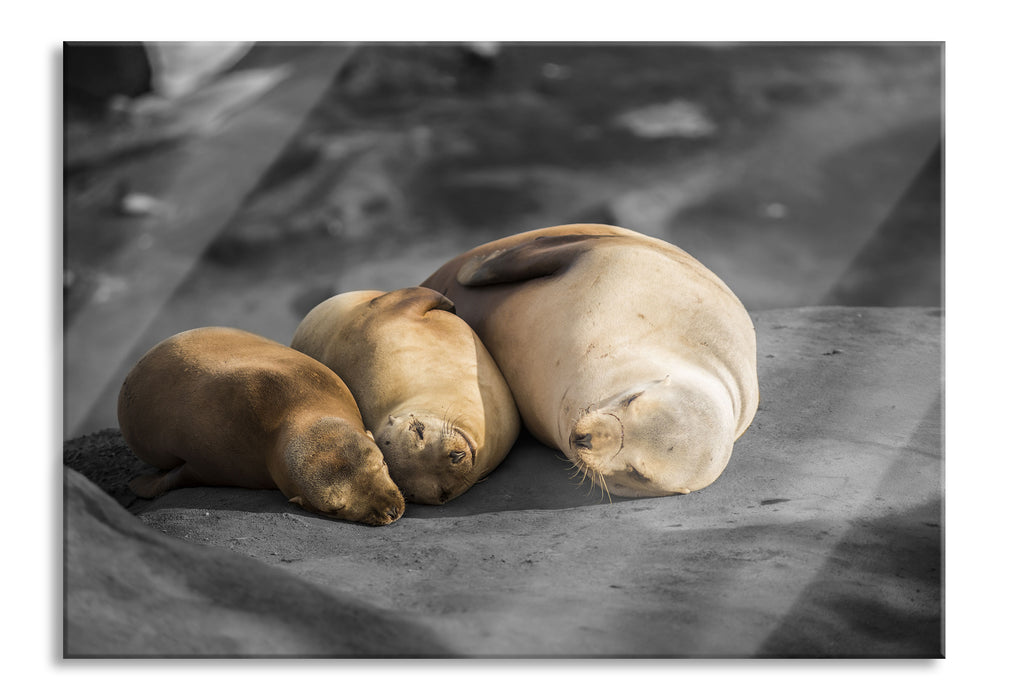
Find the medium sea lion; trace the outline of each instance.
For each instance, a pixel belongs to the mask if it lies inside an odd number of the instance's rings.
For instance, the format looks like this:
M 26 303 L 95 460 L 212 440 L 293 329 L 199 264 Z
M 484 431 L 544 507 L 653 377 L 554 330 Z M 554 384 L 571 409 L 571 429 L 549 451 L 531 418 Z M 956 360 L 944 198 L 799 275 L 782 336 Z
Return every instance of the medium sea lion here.
M 486 348 L 470 327 L 453 312 L 452 301 L 429 289 L 414 287 L 387 292 L 370 290 L 339 294 L 321 303 L 306 315 L 293 336 L 292 347 L 317 359 L 341 376 L 356 398 L 366 426 L 372 431 L 388 462 L 390 474 L 409 501 L 439 505 L 461 494 L 499 465 L 517 438 L 521 422 L 508 386 Z
M 496 240 L 455 257 L 422 283 L 452 298 L 457 312 L 480 336 L 507 380 L 526 426 L 539 440 L 558 449 L 603 489 L 620 496 L 653 496 L 694 491 L 712 483 L 726 467 L 734 442 L 751 423 L 758 401 L 755 331 L 745 308 L 724 283 L 699 262 L 674 245 L 625 229 L 605 225 L 577 224 L 532 231 Z
M 151 499 L 170 489 L 192 486 L 234 486 L 250 488 L 278 488 L 290 501 L 307 510 L 334 518 L 385 526 L 404 514 L 405 501 L 389 474 L 381 452 L 365 429 L 353 397 L 342 380 L 324 365 L 288 347 L 252 333 L 230 328 L 207 327 L 186 331 L 166 339 L 147 352 L 127 374 L 119 394 L 118 419 L 124 439 L 139 458 L 164 472 L 136 477 L 129 486 L 139 496 Z

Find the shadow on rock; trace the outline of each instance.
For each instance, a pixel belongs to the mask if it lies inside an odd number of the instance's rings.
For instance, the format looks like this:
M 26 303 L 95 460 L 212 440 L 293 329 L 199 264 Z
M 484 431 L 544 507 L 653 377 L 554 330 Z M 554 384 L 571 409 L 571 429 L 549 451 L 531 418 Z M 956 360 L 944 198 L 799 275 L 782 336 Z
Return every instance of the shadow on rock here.
M 523 430 L 508 456 L 487 478 L 457 498 L 439 507 L 408 503 L 404 518 L 456 517 L 507 511 L 534 510 L 549 510 L 598 505 L 633 500 L 601 493 L 571 467 L 560 452 L 547 447 Z M 288 503 L 279 490 L 220 487 L 187 488 L 169 492 L 154 500 L 138 499 L 129 490 L 127 484 L 134 476 L 153 470 L 132 453 L 117 429 L 107 429 L 64 442 L 64 465 L 81 473 L 134 514 L 177 508 L 194 508 L 262 513 L 286 513 L 306 517 L 310 514 Z
M 457 498 L 441 506 L 429 506 L 409 503 L 404 518 L 427 518 L 467 516 L 485 513 L 526 510 L 550 510 L 599 505 L 634 500 L 601 493 L 577 472 L 561 453 L 542 444 L 523 429 L 517 441 L 506 458 L 488 477 Z
M 189 543 L 158 533 L 140 522 L 79 473 L 64 468 L 65 507 L 64 580 L 64 656 L 69 657 L 223 657 L 240 656 L 301 657 L 441 657 L 453 655 L 427 629 L 345 595 L 331 593 L 284 572 L 241 555 Z

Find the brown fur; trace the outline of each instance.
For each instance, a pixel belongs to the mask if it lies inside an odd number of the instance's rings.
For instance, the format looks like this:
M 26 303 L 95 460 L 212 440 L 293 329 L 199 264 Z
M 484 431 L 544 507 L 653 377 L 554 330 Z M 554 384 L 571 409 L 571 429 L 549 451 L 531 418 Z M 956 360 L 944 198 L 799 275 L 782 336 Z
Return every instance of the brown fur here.
M 291 346 L 323 362 L 343 378 L 357 398 L 364 420 L 386 457 L 393 478 L 410 501 L 439 505 L 461 494 L 492 471 L 503 460 L 518 435 L 520 421 L 509 388 L 486 348 L 468 325 L 452 312 L 452 301 L 429 289 L 414 287 L 387 292 L 362 291 L 340 294 L 316 306 L 299 325 Z
M 125 441 L 141 459 L 162 471 L 136 478 L 129 486 L 139 496 L 152 499 L 170 489 L 194 486 L 230 486 L 280 489 L 293 504 L 330 517 L 381 525 L 397 520 L 405 510 L 402 496 L 391 479 L 380 451 L 364 428 L 357 405 L 343 381 L 324 365 L 280 343 L 237 329 L 209 327 L 183 332 L 166 339 L 147 352 L 126 376 L 119 395 L 118 418 Z

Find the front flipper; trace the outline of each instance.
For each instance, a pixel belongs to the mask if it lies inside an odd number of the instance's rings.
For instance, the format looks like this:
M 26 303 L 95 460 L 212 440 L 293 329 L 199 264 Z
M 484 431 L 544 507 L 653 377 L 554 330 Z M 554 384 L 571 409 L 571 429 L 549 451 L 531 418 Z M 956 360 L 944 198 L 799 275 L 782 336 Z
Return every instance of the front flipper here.
M 153 499 L 172 489 L 199 485 L 198 481 L 192 479 L 184 464 L 166 472 L 144 474 L 134 478 L 127 484 L 130 490 L 139 497 L 147 499 Z
M 369 304 L 372 308 L 391 309 L 398 313 L 412 312 L 422 316 L 432 310 L 441 310 L 455 313 L 455 305 L 450 299 L 435 290 L 423 287 L 410 287 L 392 291 L 374 298 Z
M 508 248 L 495 251 L 486 256 L 471 258 L 460 267 L 456 277 L 458 283 L 464 286 L 482 286 L 518 282 L 549 276 L 568 268 L 573 261 L 595 241 L 608 236 L 588 234 L 574 234 L 558 236 L 539 237 Z

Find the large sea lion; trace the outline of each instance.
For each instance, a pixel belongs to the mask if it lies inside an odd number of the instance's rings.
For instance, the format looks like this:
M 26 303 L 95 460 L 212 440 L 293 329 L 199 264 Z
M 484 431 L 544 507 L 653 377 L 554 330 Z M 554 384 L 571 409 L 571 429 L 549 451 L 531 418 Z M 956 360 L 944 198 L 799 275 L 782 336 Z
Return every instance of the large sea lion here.
M 694 491 L 712 483 L 726 467 L 734 442 L 751 423 L 758 401 L 755 334 L 751 320 L 740 301 L 718 277 L 677 246 L 625 229 L 605 225 L 577 224 L 532 231 L 489 242 L 451 259 L 422 284 L 451 297 L 458 313 L 479 334 L 507 380 L 526 426 L 541 441 L 558 449 L 601 488 L 619 496 L 653 496 Z
M 129 487 L 139 496 L 151 499 L 170 489 L 192 486 L 230 486 L 279 489 L 290 501 L 307 510 L 333 518 L 384 526 L 400 518 L 406 506 L 371 435 L 367 433 L 353 398 L 343 381 L 323 364 L 280 343 L 238 329 L 209 327 L 186 331 L 166 339 L 147 352 L 127 374 L 119 394 L 118 419 L 124 439 L 139 458 L 163 472 L 134 478 Z
M 520 419 L 508 386 L 480 339 L 464 321 L 454 314 L 451 300 L 427 288 L 414 287 L 387 292 L 370 290 L 342 293 L 322 302 L 307 314 L 293 336 L 292 347 L 322 362 L 342 377 L 356 398 L 366 426 L 372 431 L 388 462 L 390 474 L 409 501 L 438 505 L 460 495 L 498 466 L 508 452 L 520 431 Z

